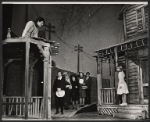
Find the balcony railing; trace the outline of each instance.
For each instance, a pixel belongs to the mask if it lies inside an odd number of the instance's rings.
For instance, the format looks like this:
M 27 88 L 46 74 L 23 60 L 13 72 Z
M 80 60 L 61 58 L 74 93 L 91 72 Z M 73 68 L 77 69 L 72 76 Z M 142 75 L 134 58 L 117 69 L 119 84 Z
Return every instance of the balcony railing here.
M 25 97 L 15 96 L 3 96 L 2 99 L 2 114 L 5 116 L 9 115 L 20 116 L 25 116 Z M 29 117 L 42 118 L 43 108 L 43 102 L 42 98 L 44 97 L 40 97 L 36 96 L 34 97 L 30 97 L 28 103 L 28 115 Z
M 101 91 L 101 103 L 104 104 L 115 104 L 116 102 L 116 89 L 114 88 L 102 88 Z

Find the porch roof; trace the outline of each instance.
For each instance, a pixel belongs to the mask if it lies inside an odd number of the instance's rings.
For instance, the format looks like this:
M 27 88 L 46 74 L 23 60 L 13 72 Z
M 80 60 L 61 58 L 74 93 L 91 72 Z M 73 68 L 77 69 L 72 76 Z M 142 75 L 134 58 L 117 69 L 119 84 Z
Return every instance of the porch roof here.
M 108 47 L 102 48 L 94 52 L 96 53 L 100 54 L 98 55 L 103 57 L 109 55 L 110 55 L 114 53 L 115 53 L 115 48 L 117 52 L 126 51 L 136 49 L 142 47 L 148 46 L 148 35 L 147 33 L 133 38 L 131 39 L 129 39 L 121 43 L 116 44 Z

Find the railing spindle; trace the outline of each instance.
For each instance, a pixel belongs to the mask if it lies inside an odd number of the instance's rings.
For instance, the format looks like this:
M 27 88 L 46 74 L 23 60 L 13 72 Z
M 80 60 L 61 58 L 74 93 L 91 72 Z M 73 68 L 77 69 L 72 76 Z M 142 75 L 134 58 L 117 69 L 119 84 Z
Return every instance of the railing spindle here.
M 102 88 L 101 91 L 102 95 L 101 98 L 102 104 L 114 104 L 116 100 L 115 95 L 116 97 L 116 92 L 115 88 Z

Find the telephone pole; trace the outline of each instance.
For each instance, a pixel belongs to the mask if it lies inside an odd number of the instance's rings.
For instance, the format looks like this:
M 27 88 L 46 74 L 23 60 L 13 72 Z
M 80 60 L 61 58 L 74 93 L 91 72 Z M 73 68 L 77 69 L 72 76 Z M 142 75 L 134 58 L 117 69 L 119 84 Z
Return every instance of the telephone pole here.
M 55 33 L 55 30 L 51 30 L 56 28 L 54 27 L 56 26 L 52 26 L 50 22 L 48 25 L 44 25 L 48 28 L 48 30 L 45 30 L 49 32 L 49 40 L 51 40 L 51 33 Z
M 83 47 L 78 44 L 78 46 L 74 46 L 74 51 L 77 51 L 77 73 L 79 73 L 80 69 L 80 52 L 83 52 Z

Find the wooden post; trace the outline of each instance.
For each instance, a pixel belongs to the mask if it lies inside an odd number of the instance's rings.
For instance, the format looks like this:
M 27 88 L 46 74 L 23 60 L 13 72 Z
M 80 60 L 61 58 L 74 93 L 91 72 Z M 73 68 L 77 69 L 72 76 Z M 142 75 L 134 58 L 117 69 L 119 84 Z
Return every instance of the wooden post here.
M 25 64 L 25 119 L 28 119 L 28 87 L 29 73 L 29 55 L 30 47 L 30 43 L 28 41 L 24 44 L 26 44 L 26 50 L 25 61 L 26 59 Z
M 29 97 L 33 96 L 32 95 L 32 87 L 33 75 L 33 70 L 34 72 L 33 67 L 30 67 L 29 72 L 30 72 L 29 75 Z
M 97 88 L 98 92 L 97 90 L 98 94 L 98 105 L 102 105 L 101 97 L 102 99 L 101 95 L 102 83 L 102 58 L 100 61 L 99 55 L 98 53 L 97 58 Z
M 51 119 L 51 74 L 53 74 L 51 73 L 51 69 L 52 69 L 52 57 L 51 56 L 49 56 L 50 58 L 49 58 L 49 66 L 48 66 L 48 85 L 47 86 L 48 86 L 48 119 Z M 50 55 L 50 54 L 49 54 Z
M 118 56 L 117 47 L 114 48 L 115 54 L 115 66 L 117 69 L 118 65 Z
M 44 47 L 45 56 L 46 56 L 44 59 L 44 75 L 43 73 L 44 77 L 44 81 L 42 82 L 44 82 L 43 97 L 43 106 L 44 104 L 43 109 L 43 117 L 44 119 L 48 119 L 48 77 L 49 73 L 48 75 L 48 70 L 49 66 L 48 68 L 49 64 L 48 66 L 49 60 L 48 56 L 49 52 L 48 54 L 49 50 L 49 48 L 48 47 Z
M 114 48 L 115 50 L 114 49 L 115 53 L 115 87 L 117 91 L 118 81 L 119 83 L 118 76 L 118 71 L 117 73 L 116 69 L 118 66 L 118 56 L 117 47 Z M 116 99 L 117 105 L 119 102 L 119 97 L 120 96 L 116 95 Z
M 111 54 L 110 57 L 110 86 L 111 88 L 114 87 L 114 61 Z
M 126 79 L 127 87 L 129 87 L 129 78 L 128 73 L 129 75 L 128 68 L 128 56 L 127 58 L 128 54 L 129 53 L 125 52 L 125 56 L 126 68 Z M 129 98 L 127 94 L 127 102 L 129 102 Z

